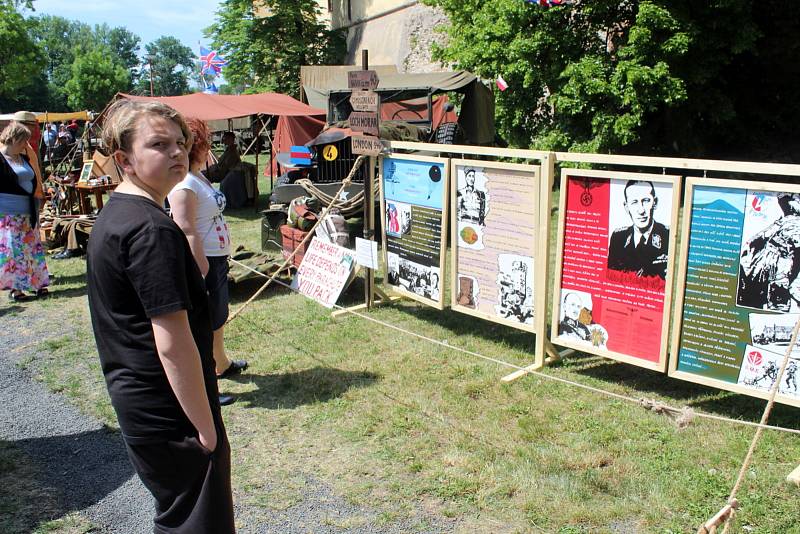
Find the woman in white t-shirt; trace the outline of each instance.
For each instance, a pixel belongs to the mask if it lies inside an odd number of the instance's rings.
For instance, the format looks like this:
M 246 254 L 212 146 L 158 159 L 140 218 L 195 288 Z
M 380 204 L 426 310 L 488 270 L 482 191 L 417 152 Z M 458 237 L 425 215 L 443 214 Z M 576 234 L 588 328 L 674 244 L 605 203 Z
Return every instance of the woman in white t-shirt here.
M 195 138 L 189 154 L 190 170 L 184 179 L 172 189 L 168 196 L 172 216 L 186 236 L 195 259 L 204 277 L 209 296 L 213 331 L 213 352 L 218 378 L 227 378 L 245 369 L 248 365 L 245 360 L 230 360 L 226 354 L 224 344 L 224 326 L 228 316 L 228 257 L 230 253 L 230 236 L 223 214 L 226 202 L 224 195 L 213 187 L 201 172 L 207 161 L 210 148 L 208 128 L 204 121 L 189 119 L 187 123 Z

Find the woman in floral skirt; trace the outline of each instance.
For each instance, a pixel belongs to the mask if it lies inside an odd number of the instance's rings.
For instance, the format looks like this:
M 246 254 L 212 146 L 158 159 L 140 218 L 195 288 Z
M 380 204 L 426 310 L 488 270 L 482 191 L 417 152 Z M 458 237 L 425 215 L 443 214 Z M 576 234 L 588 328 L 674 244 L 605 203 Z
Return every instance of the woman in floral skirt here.
M 35 197 L 37 183 L 34 172 L 25 154 L 25 148 L 31 136 L 31 131 L 17 121 L 12 121 L 0 134 L 0 209 L 0 288 L 10 290 L 9 297 L 16 302 L 28 299 L 27 291 L 41 297 L 46 295 L 49 278 L 44 252 L 38 231 L 38 201 Z

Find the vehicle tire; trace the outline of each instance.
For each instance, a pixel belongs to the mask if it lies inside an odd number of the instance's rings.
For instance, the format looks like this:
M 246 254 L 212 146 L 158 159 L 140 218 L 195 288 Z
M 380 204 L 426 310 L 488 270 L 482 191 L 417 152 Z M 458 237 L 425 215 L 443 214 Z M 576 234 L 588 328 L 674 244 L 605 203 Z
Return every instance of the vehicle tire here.
M 434 142 L 438 144 L 449 144 L 447 145 L 457 144 L 460 140 L 460 129 L 458 123 L 451 122 L 441 124 L 436 130 L 434 138 Z

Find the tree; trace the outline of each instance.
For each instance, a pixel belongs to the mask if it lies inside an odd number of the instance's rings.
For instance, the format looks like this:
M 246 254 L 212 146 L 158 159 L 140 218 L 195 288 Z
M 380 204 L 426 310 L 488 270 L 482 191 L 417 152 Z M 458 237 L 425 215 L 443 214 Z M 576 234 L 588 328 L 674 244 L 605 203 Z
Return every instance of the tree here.
M 31 19 L 32 26 L 31 35 L 41 50 L 47 61 L 45 66 L 47 102 L 45 109 L 54 110 L 63 110 L 68 109 L 66 85 L 72 75 L 72 64 L 75 59 L 74 48 L 77 44 L 91 42 L 91 26 L 77 21 L 72 21 L 59 16 L 42 15 Z
M 264 0 L 260 2 L 268 15 L 256 17 L 252 0 L 222 0 L 214 25 L 205 30 L 205 34 L 212 39 L 213 45 L 230 63 L 222 70 L 226 80 L 233 85 L 247 87 L 249 92 L 270 91 L 292 94 L 299 94 L 299 68 L 303 65 L 320 65 L 340 62 L 346 49 L 343 32 L 330 30 L 319 20 L 320 8 L 316 0 Z
M 194 68 L 194 55 L 191 49 L 181 43 L 175 37 L 163 36 L 145 46 L 146 53 L 145 60 L 141 68 L 138 89 L 140 94 L 150 95 L 150 72 L 152 68 L 153 82 L 153 94 L 159 96 L 174 96 L 189 93 L 189 80 Z
M 95 25 L 94 34 L 98 44 L 107 46 L 114 54 L 119 64 L 126 68 L 130 72 L 132 83 L 135 83 L 139 65 L 138 53 L 139 49 L 140 37 L 134 34 L 125 28 L 121 27 L 110 28 L 107 24 Z
M 117 92 L 125 90 L 130 85 L 130 73 L 115 60 L 113 53 L 108 47 L 96 46 L 89 49 L 77 49 L 75 58 L 71 66 L 72 75 L 66 85 L 69 106 L 73 109 L 81 109 L 102 110 L 105 106 Z
M 435 52 L 438 58 L 491 80 L 502 74 L 511 89 L 496 95 L 499 132 L 513 145 L 589 151 L 634 150 L 641 153 L 721 154 L 744 129 L 750 128 L 746 117 L 762 106 L 752 96 L 760 93 L 754 72 L 766 77 L 776 94 L 769 95 L 772 103 L 780 101 L 793 108 L 793 117 L 800 118 L 792 87 L 797 87 L 798 17 L 792 3 L 787 0 L 705 2 L 686 0 L 577 0 L 574 5 L 547 9 L 521 0 L 423 0 L 428 4 L 440 6 L 450 18 L 449 43 Z M 777 69 L 766 73 L 765 64 L 778 68 L 771 56 L 774 50 L 786 63 L 780 66 L 791 75 L 783 78 Z M 746 138 L 756 141 L 760 134 L 752 130 Z
M 31 19 L 33 25 L 31 34 L 47 59 L 46 71 L 47 102 L 43 109 L 64 110 L 69 108 L 67 97 L 67 83 L 73 76 L 73 63 L 76 59 L 76 50 L 80 49 L 84 52 L 95 47 L 101 47 L 110 53 L 110 57 L 115 63 L 129 70 L 129 85 L 119 90 L 130 91 L 138 69 L 138 54 L 140 38 L 123 27 L 110 28 L 107 24 L 97 25 L 93 28 L 87 24 L 57 16 L 43 15 Z
M 44 59 L 40 50 L 28 35 L 30 24 L 20 13 L 17 9 L 19 5 L 26 5 L 30 8 L 30 2 L 18 2 L 11 0 L 0 0 L 0 58 L 0 105 L 14 107 L 19 100 L 19 93 L 31 91 L 31 80 L 38 78 L 44 66 Z

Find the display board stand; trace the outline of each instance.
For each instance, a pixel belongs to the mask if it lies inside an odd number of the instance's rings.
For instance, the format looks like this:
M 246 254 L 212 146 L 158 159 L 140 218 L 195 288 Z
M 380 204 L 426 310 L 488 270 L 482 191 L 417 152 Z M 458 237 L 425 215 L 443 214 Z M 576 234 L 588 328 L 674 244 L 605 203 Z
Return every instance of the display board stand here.
M 535 334 L 534 360 L 532 364 L 503 377 L 501 382 L 511 382 L 533 371 L 540 369 L 547 363 L 553 363 L 561 358 L 557 351 L 547 337 L 547 293 L 546 289 L 549 272 L 550 228 L 550 209 L 555 172 L 555 159 L 553 153 L 545 153 L 540 162 L 539 220 L 538 251 L 536 258 L 535 281 L 534 286 L 537 290 L 535 294 L 535 314 L 534 318 Z

